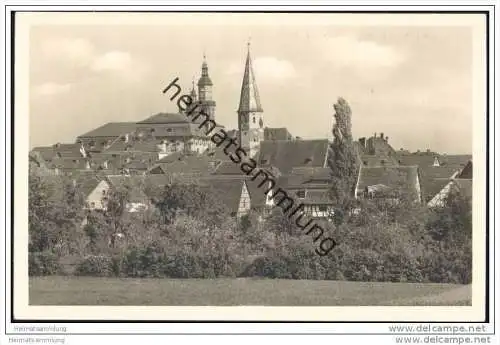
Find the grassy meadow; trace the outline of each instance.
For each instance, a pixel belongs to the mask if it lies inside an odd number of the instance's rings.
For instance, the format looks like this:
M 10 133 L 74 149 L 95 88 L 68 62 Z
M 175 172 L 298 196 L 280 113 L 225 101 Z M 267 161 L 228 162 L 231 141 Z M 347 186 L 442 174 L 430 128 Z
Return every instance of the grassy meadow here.
M 403 283 L 356 282 L 309 280 L 259 279 L 251 278 L 203 279 L 148 279 L 47 276 L 45 277 L 31 277 L 29 287 L 29 304 L 34 305 L 139 305 L 143 306 L 182 305 L 203 305 L 222 306 L 245 305 L 285 306 L 315 306 L 422 305 L 471 305 L 471 285 Z

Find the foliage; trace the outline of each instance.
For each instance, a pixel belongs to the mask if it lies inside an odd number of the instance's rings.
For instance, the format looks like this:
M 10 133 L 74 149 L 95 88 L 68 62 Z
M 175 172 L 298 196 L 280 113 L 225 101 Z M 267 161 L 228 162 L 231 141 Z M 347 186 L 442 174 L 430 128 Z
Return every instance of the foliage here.
M 49 251 L 43 252 L 29 252 L 29 263 L 28 267 L 29 271 L 29 276 L 36 276 L 53 275 L 60 274 L 62 271 L 61 265 L 59 263 L 57 255 Z
M 334 139 L 329 148 L 328 164 L 332 172 L 332 188 L 330 194 L 332 199 L 339 206 L 335 216 L 337 224 L 343 223 L 343 217 L 350 206 L 356 184 L 358 173 L 358 154 L 354 146 L 351 127 L 351 109 L 346 100 L 340 97 L 334 106 L 335 114 L 334 112 L 335 124 L 332 130 Z
M 279 207 L 266 216 L 254 211 L 237 220 L 230 216 L 210 190 L 195 184 L 175 184 L 168 186 L 157 201 L 157 207 L 138 213 L 127 212 L 126 205 L 130 198 L 130 190 L 126 186 L 108 191 L 105 211 L 84 211 L 80 190 L 66 178 L 33 173 L 30 177 L 30 229 L 29 275 L 61 274 L 59 255 L 71 255 L 83 258 L 76 267 L 75 274 L 101 276 L 190 278 L 241 277 L 254 276 L 270 278 L 409 282 L 470 283 L 472 275 L 472 209 L 469 201 L 459 195 L 451 194 L 443 208 L 429 209 L 415 203 L 413 198 L 403 193 L 393 199 L 381 198 L 358 200 L 344 198 L 340 208 L 345 212 L 328 226 L 338 244 L 332 252 L 322 258 L 315 254 L 311 236 L 307 236 Z
M 79 253 L 84 245 L 85 238 L 83 233 L 79 227 L 84 218 L 83 205 L 83 196 L 68 178 L 61 176 L 47 176 L 39 173 L 39 170 L 31 169 L 29 177 L 28 215 L 29 233 L 29 250 L 36 252 L 51 250 L 56 252 L 60 255 L 66 254 Z
M 195 183 L 180 183 L 176 182 L 166 187 L 161 195 L 157 200 L 156 205 L 160 211 L 164 223 L 168 224 L 173 222 L 177 215 L 181 213 L 191 217 L 197 217 L 212 225 L 220 223 L 229 213 L 222 203 L 219 202 L 216 193 Z
M 75 275 L 82 276 L 95 276 L 108 277 L 114 275 L 113 262 L 112 258 L 108 256 L 102 255 L 89 255 L 82 260 L 77 266 L 75 271 Z

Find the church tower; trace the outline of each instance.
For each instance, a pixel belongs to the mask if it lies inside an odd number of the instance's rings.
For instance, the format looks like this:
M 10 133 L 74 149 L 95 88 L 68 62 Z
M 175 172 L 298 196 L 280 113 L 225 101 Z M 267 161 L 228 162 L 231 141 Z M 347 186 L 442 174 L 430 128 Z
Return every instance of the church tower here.
M 250 43 L 248 43 L 248 49 L 243 79 L 242 83 L 238 113 L 239 141 L 241 147 L 246 150 L 249 156 L 253 157 L 259 149 L 261 140 L 264 140 L 263 115 L 263 110 L 260 103 L 260 99 L 256 83 L 250 55 Z
M 200 110 L 202 110 L 213 119 L 215 115 L 215 107 L 216 103 L 212 98 L 212 88 L 213 84 L 209 76 L 208 71 L 208 67 L 205 55 L 204 55 L 202 67 L 202 73 L 200 78 L 198 81 L 198 100 L 200 105 Z

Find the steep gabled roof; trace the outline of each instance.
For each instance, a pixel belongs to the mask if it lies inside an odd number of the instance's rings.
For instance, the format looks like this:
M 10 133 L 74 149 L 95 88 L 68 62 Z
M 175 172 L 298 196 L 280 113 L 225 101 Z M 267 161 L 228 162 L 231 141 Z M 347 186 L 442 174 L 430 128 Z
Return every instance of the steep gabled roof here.
M 418 166 L 384 166 L 382 167 L 363 167 L 360 169 L 358 183 L 356 193 L 358 195 L 364 191 L 367 187 L 372 186 L 383 185 L 393 189 L 400 189 L 404 192 L 411 193 L 415 193 L 419 196 L 419 191 L 416 189 L 421 187 L 417 184 L 418 180 Z
M 391 166 L 394 165 L 398 165 L 398 161 L 397 160 L 394 156 L 382 155 L 365 155 L 367 154 L 359 156 L 360 162 L 363 166 L 370 167 L 375 167 L 385 165 Z
M 290 133 L 286 127 L 280 128 L 275 128 L 265 127 L 264 130 L 264 140 L 291 140 L 294 138 L 293 137 Z
M 135 131 L 137 127 L 137 124 L 132 122 L 111 122 L 88 132 L 79 136 L 79 138 L 94 137 L 117 137 L 121 135 Z
M 160 166 L 165 174 L 177 174 L 182 173 L 197 174 L 201 176 L 210 174 L 214 169 L 216 164 L 206 156 L 202 155 L 190 155 L 175 153 L 156 162 L 154 166 Z
M 425 166 L 419 168 L 421 189 L 424 201 L 428 201 L 432 199 L 451 179 L 457 173 L 459 168 L 456 166 L 443 165 L 445 166 Z
M 290 187 L 296 187 L 308 185 L 330 185 L 332 180 L 330 168 L 316 167 L 300 167 L 296 168 L 293 168 L 291 173 L 283 177 L 282 181 L 286 181 L 286 185 Z
M 459 189 L 459 193 L 467 198 L 471 199 L 472 201 L 473 191 L 473 184 L 472 179 L 458 179 L 458 178 L 454 180 L 454 182 Z
M 31 150 L 31 152 L 35 153 L 45 161 L 48 162 L 57 156 L 56 153 L 55 148 L 52 146 L 46 146 L 44 147 L 36 147 Z
M 447 178 L 433 178 L 435 179 L 425 180 L 421 183 L 423 200 L 426 204 L 427 203 L 434 198 L 437 194 L 441 192 L 446 185 L 450 183 L 451 179 Z
M 473 177 L 473 165 L 472 160 L 469 160 L 469 161 L 465 166 L 459 173 L 457 176 L 458 179 L 472 179 Z
M 240 164 L 236 164 L 231 161 L 222 161 L 217 167 L 214 172 L 214 174 L 219 175 L 244 175 L 240 168 Z
M 275 166 L 284 174 L 291 172 L 293 168 L 300 167 L 324 167 L 327 157 L 329 144 L 327 139 L 320 140 L 304 140 L 282 141 L 261 141 L 260 148 L 257 158 L 257 163 L 262 166 Z
M 92 191 L 94 191 L 97 186 L 101 183 L 101 179 L 97 178 L 95 174 L 91 175 L 87 176 L 83 175 L 78 177 L 74 180 L 77 186 L 77 187 L 82 193 L 85 197 L 88 197 Z
M 64 158 L 62 159 L 71 158 L 82 158 L 83 156 L 81 149 L 81 144 L 77 143 L 61 144 L 59 143 L 49 147 L 36 147 L 32 149 L 32 152 L 37 152 L 46 162 L 50 162 L 53 158 Z
M 240 179 L 203 179 L 199 181 L 203 187 L 208 188 L 209 191 L 214 193 L 217 197 L 228 209 L 232 213 L 237 211 L 242 193 L 243 183 L 244 180 Z

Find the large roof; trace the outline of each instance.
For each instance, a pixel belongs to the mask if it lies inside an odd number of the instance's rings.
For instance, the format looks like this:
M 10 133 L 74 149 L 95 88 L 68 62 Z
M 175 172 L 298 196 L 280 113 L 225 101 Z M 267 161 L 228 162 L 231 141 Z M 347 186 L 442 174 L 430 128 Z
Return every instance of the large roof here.
M 282 141 L 261 141 L 257 163 L 262 166 L 275 166 L 284 174 L 291 172 L 293 168 L 300 167 L 324 167 L 328 153 L 329 143 L 327 139 L 321 140 L 304 140 Z
M 418 166 L 386 166 L 382 167 L 363 167 L 360 169 L 358 183 L 356 193 L 358 195 L 364 191 L 366 187 L 375 186 L 385 186 L 393 189 L 398 188 L 408 192 L 417 192 L 418 170 Z
M 416 165 L 420 167 L 428 167 L 433 166 L 435 159 L 437 158 L 439 162 L 440 166 L 445 166 L 464 167 L 467 163 L 473 157 L 470 155 L 437 155 L 421 153 L 422 154 L 408 154 L 398 155 L 397 158 L 401 165 Z
M 36 147 L 32 149 L 32 152 L 37 152 L 44 161 L 48 162 L 56 158 L 61 158 L 65 159 L 70 158 L 82 158 L 83 156 L 81 149 L 81 144 L 78 143 L 62 144 L 59 143 L 52 146 L 42 147 Z
M 461 194 L 462 195 L 470 199 L 472 199 L 473 193 L 473 184 L 472 179 L 455 179 L 454 181 L 457 186 L 458 187 Z
M 137 122 L 137 124 L 166 124 L 181 123 L 185 123 L 189 122 L 185 115 L 177 113 L 159 113 L 154 115 L 153 115 L 142 121 Z
M 135 131 L 137 124 L 132 122 L 111 122 L 104 125 L 79 136 L 79 138 L 92 137 L 117 137 L 123 134 Z
M 294 138 L 293 137 L 290 133 L 286 127 L 279 128 L 275 128 L 265 127 L 264 130 L 264 140 L 291 140 Z
M 201 176 L 210 174 L 214 170 L 216 163 L 207 156 L 205 155 L 188 155 L 180 153 L 174 153 L 156 162 L 154 167 L 160 167 L 164 174 L 180 174 L 184 173 L 193 174 L 197 174 Z
M 451 179 L 459 170 L 459 167 L 455 166 L 443 165 L 445 166 L 427 166 L 419 167 L 420 182 L 421 188 L 422 193 L 424 201 L 428 201 L 438 193 Z
M 161 140 L 152 140 L 154 139 L 146 140 L 142 140 L 138 138 L 131 136 L 127 137 L 123 136 L 111 143 L 110 147 L 106 148 L 103 152 L 107 153 L 131 151 L 132 152 L 159 152 L 161 151 L 158 145 L 161 144 Z
M 473 175 L 473 164 L 471 159 L 466 165 L 460 172 L 457 177 L 457 178 L 464 179 L 472 179 Z
M 85 197 L 88 197 L 91 192 L 96 188 L 101 181 L 95 174 L 91 174 L 93 175 L 89 175 L 85 176 L 86 175 L 79 176 L 74 180 L 77 186 L 77 187 L 82 193 Z

